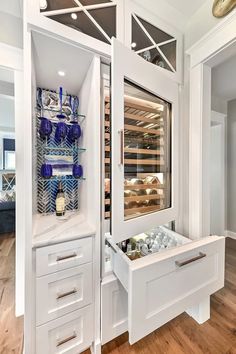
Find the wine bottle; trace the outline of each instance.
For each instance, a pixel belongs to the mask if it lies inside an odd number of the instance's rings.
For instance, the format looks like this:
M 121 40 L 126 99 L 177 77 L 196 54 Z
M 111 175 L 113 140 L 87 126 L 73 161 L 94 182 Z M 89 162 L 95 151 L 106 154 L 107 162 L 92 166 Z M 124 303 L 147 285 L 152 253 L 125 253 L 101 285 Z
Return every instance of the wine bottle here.
M 62 182 L 60 181 L 58 185 L 58 189 L 56 197 L 56 214 L 57 216 L 61 216 L 65 215 L 65 195 L 62 186 Z

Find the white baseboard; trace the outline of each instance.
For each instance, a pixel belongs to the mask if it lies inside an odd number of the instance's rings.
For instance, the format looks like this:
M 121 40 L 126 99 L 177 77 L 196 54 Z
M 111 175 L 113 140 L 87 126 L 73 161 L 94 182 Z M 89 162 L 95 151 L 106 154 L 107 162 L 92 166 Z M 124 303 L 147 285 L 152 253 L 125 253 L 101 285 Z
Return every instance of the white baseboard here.
M 225 233 L 225 236 L 236 240 L 236 232 L 233 232 L 229 230 L 228 229 Z

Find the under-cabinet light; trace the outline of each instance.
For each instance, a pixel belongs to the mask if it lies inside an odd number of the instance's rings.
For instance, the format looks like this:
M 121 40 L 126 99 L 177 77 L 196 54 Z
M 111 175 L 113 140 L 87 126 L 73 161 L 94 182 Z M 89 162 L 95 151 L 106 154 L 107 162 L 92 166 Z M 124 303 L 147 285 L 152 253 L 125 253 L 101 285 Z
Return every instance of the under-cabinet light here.
M 131 44 L 131 48 L 136 48 L 137 44 L 136 42 L 132 42 Z
M 77 18 L 77 14 L 75 13 L 71 13 L 71 18 L 74 20 L 78 19 Z

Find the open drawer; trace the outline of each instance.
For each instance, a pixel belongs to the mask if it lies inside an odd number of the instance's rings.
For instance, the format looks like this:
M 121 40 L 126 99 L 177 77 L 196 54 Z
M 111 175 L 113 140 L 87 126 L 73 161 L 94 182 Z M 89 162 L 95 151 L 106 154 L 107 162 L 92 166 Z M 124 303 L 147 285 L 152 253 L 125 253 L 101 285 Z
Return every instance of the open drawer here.
M 154 253 L 135 260 L 130 260 L 120 247 L 110 239 L 108 240 L 113 251 L 113 270 L 116 275 L 128 293 L 128 321 L 129 341 L 131 345 L 191 307 L 196 305 L 201 302 L 205 298 L 224 286 L 224 245 L 225 241 L 224 237 L 212 236 L 195 241 L 189 240 L 171 231 L 166 231 L 182 241 L 182 245 L 178 247 L 168 249 L 163 252 Z

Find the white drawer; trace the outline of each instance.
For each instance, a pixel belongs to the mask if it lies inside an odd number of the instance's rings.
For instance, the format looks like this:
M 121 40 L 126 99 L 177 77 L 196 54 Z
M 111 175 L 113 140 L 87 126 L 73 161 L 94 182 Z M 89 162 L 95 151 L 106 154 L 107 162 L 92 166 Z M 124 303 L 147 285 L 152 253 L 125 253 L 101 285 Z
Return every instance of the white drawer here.
M 87 263 L 92 261 L 92 237 L 90 237 L 72 241 L 49 246 L 36 249 L 36 276 L 40 276 L 56 272 L 62 270 L 77 266 L 82 264 Z
M 92 263 L 88 263 L 77 267 L 73 268 L 38 278 L 36 278 L 36 325 L 39 325 L 51 320 L 55 319 L 77 309 L 92 303 Z
M 84 308 L 76 311 L 75 311 L 68 315 L 62 317 L 56 320 L 48 322 L 46 324 L 36 328 L 36 354 L 77 354 L 84 350 L 90 346 L 93 340 L 93 319 L 92 306 L 88 306 Z
M 124 254 L 116 244 L 109 240 L 113 249 L 113 270 L 127 291 L 128 293 L 128 319 L 129 341 L 132 344 L 142 338 L 200 301 L 205 297 L 215 292 L 224 285 L 224 237 L 211 236 L 181 246 L 162 253 L 157 253 L 132 261 Z

